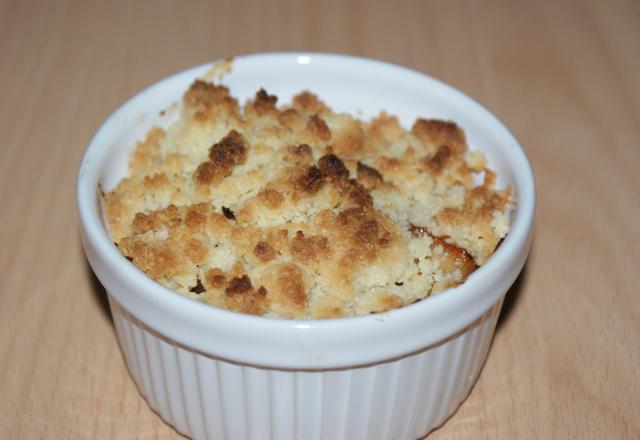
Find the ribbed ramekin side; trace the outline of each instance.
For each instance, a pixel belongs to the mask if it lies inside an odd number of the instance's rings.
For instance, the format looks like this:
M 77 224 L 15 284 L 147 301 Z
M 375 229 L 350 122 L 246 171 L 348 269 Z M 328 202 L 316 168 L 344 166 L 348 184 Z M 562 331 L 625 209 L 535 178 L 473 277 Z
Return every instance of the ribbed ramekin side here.
M 178 345 L 148 328 L 110 298 L 113 319 L 124 357 L 134 380 L 151 407 L 180 432 L 193 438 L 267 440 L 306 439 L 358 440 L 411 439 L 420 437 L 444 423 L 467 396 L 485 361 L 501 306 L 501 300 L 474 322 L 442 343 L 415 354 L 391 361 L 358 368 L 316 371 L 294 371 L 252 367 L 223 361 Z
M 324 408 L 325 390 L 324 384 L 325 380 L 325 375 L 314 372 L 301 371 L 294 373 L 296 388 L 295 434 L 294 438 L 301 439 L 306 438 L 310 440 L 321 440 L 323 435 L 323 422 L 325 414 Z

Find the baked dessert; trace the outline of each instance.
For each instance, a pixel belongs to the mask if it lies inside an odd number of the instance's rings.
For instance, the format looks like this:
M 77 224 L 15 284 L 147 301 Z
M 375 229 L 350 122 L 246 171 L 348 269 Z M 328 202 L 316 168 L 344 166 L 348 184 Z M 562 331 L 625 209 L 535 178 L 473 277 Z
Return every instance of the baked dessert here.
M 131 153 L 128 176 L 103 197 L 112 239 L 124 255 L 154 280 L 188 297 L 234 311 L 269 317 L 315 319 L 360 315 L 397 308 L 459 284 L 488 259 L 510 228 L 511 188 L 495 189 L 496 176 L 480 151 L 469 151 L 463 130 L 453 122 L 419 118 L 407 132 L 395 117 L 383 113 L 367 123 L 345 113 L 336 113 L 311 92 L 298 93 L 289 105 L 277 106 L 277 97 L 261 90 L 243 106 L 222 86 L 197 79 L 184 94 L 180 118 L 166 129 L 153 128 Z

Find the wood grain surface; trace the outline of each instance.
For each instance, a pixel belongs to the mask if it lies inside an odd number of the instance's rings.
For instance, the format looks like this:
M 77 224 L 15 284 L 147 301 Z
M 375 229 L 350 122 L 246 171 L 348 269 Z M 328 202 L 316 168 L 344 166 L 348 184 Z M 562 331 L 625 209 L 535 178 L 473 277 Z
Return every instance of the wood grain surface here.
M 0 1 L 0 400 L 0 438 L 174 438 L 180 436 L 149 409 L 128 375 L 116 341 L 103 289 L 92 275 L 81 250 L 75 203 L 75 174 L 83 151 L 102 121 L 136 91 L 183 68 L 230 55 L 263 51 L 304 50 L 355 54 L 402 64 L 445 80 L 480 101 L 500 117 L 524 145 L 533 165 L 539 190 L 534 247 L 525 269 L 507 299 L 488 361 L 470 397 L 444 426 L 430 434 L 429 439 L 595 438 L 640 439 L 640 1 L 483 1 L 477 0 L 368 2 L 316 1 L 185 2 L 171 1 Z

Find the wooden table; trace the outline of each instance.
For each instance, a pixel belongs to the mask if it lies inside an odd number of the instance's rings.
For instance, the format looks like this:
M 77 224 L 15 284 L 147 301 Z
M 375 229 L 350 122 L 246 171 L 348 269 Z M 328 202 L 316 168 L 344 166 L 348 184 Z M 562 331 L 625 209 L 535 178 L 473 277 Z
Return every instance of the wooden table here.
M 75 204 L 75 173 L 83 151 L 101 122 L 134 92 L 182 68 L 230 55 L 262 51 L 303 50 L 349 53 L 399 63 L 443 79 L 479 100 L 498 115 L 524 144 L 535 170 L 539 191 L 534 248 L 522 275 L 508 296 L 488 361 L 471 395 L 452 419 L 431 435 L 429 439 L 498 438 L 640 438 L 640 11 L 638 1 L 485 1 L 467 0 L 408 2 L 262 1 L 220 3 L 157 1 L 113 2 L 81 1 L 40 2 L 0 0 L 0 244 L 0 438 L 173 438 L 179 436 L 148 408 L 129 377 L 117 345 L 103 289 L 91 273 L 81 250 Z

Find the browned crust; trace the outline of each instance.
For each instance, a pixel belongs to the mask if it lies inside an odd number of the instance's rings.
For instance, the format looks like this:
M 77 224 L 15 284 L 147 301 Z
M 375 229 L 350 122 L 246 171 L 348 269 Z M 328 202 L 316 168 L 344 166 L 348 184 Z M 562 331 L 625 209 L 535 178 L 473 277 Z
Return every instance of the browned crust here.
M 368 190 L 361 185 L 354 179 L 340 181 L 338 186 L 342 195 L 350 202 L 355 205 L 363 207 L 369 207 L 373 206 L 373 198 Z
M 243 275 L 232 278 L 225 289 L 224 294 L 225 304 L 230 310 L 254 315 L 262 315 L 267 306 L 267 290 L 262 286 L 255 290 L 248 276 L 244 273 Z
M 328 110 L 328 109 L 324 103 L 318 99 L 318 97 L 312 93 L 305 91 L 295 96 L 293 100 L 293 108 L 300 112 L 312 115 L 316 115 Z
M 259 115 L 262 115 L 276 112 L 276 104 L 278 98 L 274 95 L 269 95 L 266 90 L 261 88 L 256 94 L 255 99 L 251 106 L 248 107 L 252 109 Z
M 348 169 L 344 165 L 343 161 L 334 154 L 328 154 L 321 157 L 318 161 L 318 166 L 324 175 L 328 177 L 332 180 L 340 179 L 349 177 L 349 173 Z
M 277 288 L 283 302 L 294 308 L 303 308 L 307 299 L 307 295 L 303 278 L 303 273 L 300 267 L 294 263 L 287 263 L 276 266 L 276 282 Z
M 167 208 L 146 214 L 142 212 L 138 212 L 136 213 L 132 222 L 132 228 L 134 233 L 141 234 L 157 229 L 163 226 L 167 226 L 171 227 L 180 224 L 182 220 L 179 209 L 173 205 L 169 205 Z
M 341 157 L 349 159 L 357 158 L 365 152 L 365 133 L 361 122 L 356 120 L 352 120 L 346 123 L 341 132 L 332 137 L 331 142 L 334 152 Z
M 342 240 L 347 246 L 342 263 L 344 268 L 348 270 L 355 265 L 372 261 L 378 256 L 381 250 L 390 246 L 395 239 L 393 233 L 382 224 L 383 220 L 380 214 L 368 207 L 364 207 L 358 206 L 341 211 L 336 218 L 335 228 L 338 230 Z
M 208 220 L 208 215 L 210 212 L 210 205 L 206 203 L 199 203 L 186 208 L 186 214 L 184 220 L 186 226 L 192 231 L 200 231 L 206 224 Z
M 310 162 L 313 158 L 312 151 L 311 147 L 307 144 L 303 143 L 296 146 L 291 146 L 287 147 L 287 157 L 294 162 Z
M 411 131 L 417 137 L 427 143 L 435 145 L 436 149 L 440 148 L 443 145 L 448 145 L 451 150 L 455 154 L 460 154 L 466 151 L 466 141 L 464 133 L 457 124 L 451 121 L 446 121 L 435 119 L 417 119 L 412 127 Z
M 258 196 L 265 206 L 272 209 L 276 209 L 280 207 L 284 200 L 284 196 L 278 190 L 268 188 L 261 191 Z
M 254 255 L 258 257 L 263 262 L 269 261 L 275 258 L 277 254 L 275 249 L 266 241 L 261 241 L 256 244 L 253 251 Z
M 130 257 L 135 265 L 154 279 L 161 279 L 173 276 L 178 274 L 182 271 L 183 261 L 177 250 L 177 248 L 170 243 L 164 243 L 156 245 L 146 243 L 136 238 L 125 238 L 120 243 L 119 248 L 125 256 Z
M 185 107 L 193 113 L 194 120 L 201 123 L 209 121 L 215 118 L 220 114 L 233 119 L 237 119 L 238 107 L 237 100 L 230 96 L 228 88 L 226 87 L 201 80 L 196 80 L 185 94 L 183 100 Z
M 245 293 L 253 289 L 253 287 L 249 278 L 245 273 L 244 275 L 232 278 L 229 282 L 227 286 L 224 291 L 226 295 L 230 295 L 239 294 Z
M 304 131 L 303 136 L 311 142 L 318 142 L 329 141 L 331 138 L 331 132 L 328 126 L 324 120 L 317 115 L 313 115 L 309 117 L 306 127 Z
M 304 193 L 314 194 L 321 189 L 325 182 L 325 177 L 320 169 L 316 165 L 311 165 L 303 168 L 301 172 L 295 180 L 295 188 Z
M 366 165 L 359 161 L 357 163 L 357 181 L 365 188 L 370 190 L 375 188 L 384 181 L 382 174 L 374 168 Z
M 313 261 L 317 261 L 327 255 L 331 251 L 327 237 L 318 235 L 308 237 L 301 231 L 297 231 L 295 237 L 291 240 L 290 249 L 291 255 L 300 260 L 302 263 L 307 264 Z
M 225 177 L 231 174 L 234 167 L 246 162 L 247 154 L 246 142 L 242 135 L 235 130 L 231 130 L 227 135 L 209 149 L 209 161 L 203 163 L 199 165 L 194 175 L 195 181 L 200 185 L 207 185 L 213 183 L 218 183 Z
M 427 167 L 432 173 L 437 174 L 441 173 L 443 169 L 450 161 L 452 157 L 452 150 L 447 144 L 443 144 L 438 147 L 438 149 L 434 155 L 425 159 L 424 162 Z
M 192 263 L 197 264 L 203 263 L 208 254 L 208 248 L 199 240 L 195 238 L 189 238 L 186 243 L 185 248 L 185 253 Z
M 205 275 L 205 279 L 207 284 L 211 288 L 215 288 L 219 289 L 223 288 L 226 284 L 226 277 L 224 273 L 221 269 L 217 268 L 212 268 L 207 271 Z
M 278 115 L 278 122 L 287 128 L 292 131 L 296 131 L 300 129 L 303 123 L 303 118 L 297 110 L 292 108 L 281 111 Z

